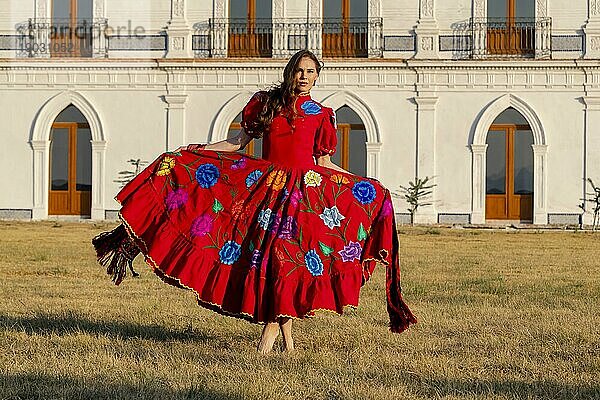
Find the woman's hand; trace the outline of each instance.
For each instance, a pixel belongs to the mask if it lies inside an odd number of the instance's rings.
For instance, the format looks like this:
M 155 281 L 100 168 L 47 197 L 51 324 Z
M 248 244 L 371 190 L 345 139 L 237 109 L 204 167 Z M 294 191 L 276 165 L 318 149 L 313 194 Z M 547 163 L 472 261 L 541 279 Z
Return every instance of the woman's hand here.
M 332 169 L 338 171 L 346 173 L 351 174 L 350 172 L 346 170 L 332 162 L 330 157 L 329 155 L 325 155 L 317 158 L 316 161 L 317 165 Z

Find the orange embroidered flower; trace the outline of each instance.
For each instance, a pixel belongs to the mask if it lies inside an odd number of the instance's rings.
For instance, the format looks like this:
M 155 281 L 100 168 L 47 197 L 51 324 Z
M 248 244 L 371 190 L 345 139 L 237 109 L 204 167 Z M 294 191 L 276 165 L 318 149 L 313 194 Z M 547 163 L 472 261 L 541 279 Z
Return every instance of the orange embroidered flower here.
M 275 190 L 281 190 L 284 186 L 287 180 L 287 178 L 284 171 L 280 170 L 275 170 L 277 171 L 272 171 L 268 176 L 266 181 L 267 185 L 271 187 Z
M 175 161 L 174 158 L 167 156 L 168 157 L 164 157 L 162 161 L 160 162 L 158 170 L 156 171 L 156 175 L 159 176 L 165 176 L 170 174 L 175 165 Z
M 348 184 L 350 180 L 343 175 L 339 174 L 335 174 L 330 177 L 330 179 L 331 181 L 337 184 Z
M 235 203 L 234 203 L 231 209 L 231 214 L 235 220 L 240 219 L 240 217 L 245 215 L 245 209 L 243 200 L 239 200 Z

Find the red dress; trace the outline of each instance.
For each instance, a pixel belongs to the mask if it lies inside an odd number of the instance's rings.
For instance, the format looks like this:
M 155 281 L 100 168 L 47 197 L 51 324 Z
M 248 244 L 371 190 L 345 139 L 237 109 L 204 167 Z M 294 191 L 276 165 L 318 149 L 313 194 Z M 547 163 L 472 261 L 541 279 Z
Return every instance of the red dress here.
M 237 153 L 202 150 L 164 153 L 123 189 L 116 198 L 123 205 L 120 214 L 130 235 L 155 273 L 168 283 L 193 290 L 200 305 L 218 312 L 260 323 L 274 321 L 281 316 L 300 318 L 310 316 L 317 310 L 330 310 L 341 314 L 346 306 L 358 307 L 360 288 L 370 277 L 378 261 L 387 267 L 387 304 L 392 332 L 400 332 L 416 321 L 401 297 L 397 236 L 390 193 L 376 180 L 339 172 L 315 165 L 315 157 L 335 153 L 336 131 L 333 109 L 324 107 L 307 96 L 299 96 L 295 103 L 295 112 L 290 110 L 275 117 L 263 141 L 264 160 Z M 256 115 L 262 109 L 265 93 L 259 91 L 244 108 L 242 125 L 251 136 L 254 132 Z

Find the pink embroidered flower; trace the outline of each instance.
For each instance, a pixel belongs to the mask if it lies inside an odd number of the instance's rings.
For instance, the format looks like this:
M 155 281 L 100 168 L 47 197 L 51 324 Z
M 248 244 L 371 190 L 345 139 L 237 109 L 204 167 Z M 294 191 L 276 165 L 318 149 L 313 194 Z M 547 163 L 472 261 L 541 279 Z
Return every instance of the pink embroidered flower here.
M 297 190 L 294 190 L 291 195 L 290 198 L 291 205 L 295 207 L 299 205 L 298 204 L 302 199 L 303 197 L 301 192 Z
M 382 217 L 386 217 L 390 216 L 393 212 L 393 207 L 392 202 L 388 199 L 386 199 L 382 207 L 381 215 Z
M 190 229 L 192 236 L 204 236 L 212 230 L 213 225 L 213 221 L 209 214 L 204 214 L 196 218 L 195 218 Z
M 182 189 L 178 189 L 173 191 L 168 194 L 165 200 L 167 207 L 169 211 L 180 208 L 183 205 L 188 201 L 188 193 Z

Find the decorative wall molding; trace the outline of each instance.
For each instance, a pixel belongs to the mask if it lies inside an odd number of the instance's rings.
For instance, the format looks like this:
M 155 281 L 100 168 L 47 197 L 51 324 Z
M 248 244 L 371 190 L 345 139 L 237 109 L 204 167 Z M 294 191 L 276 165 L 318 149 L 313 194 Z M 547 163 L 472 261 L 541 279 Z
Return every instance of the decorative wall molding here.
M 415 29 L 416 39 L 416 51 L 415 58 L 420 59 L 435 59 L 439 58 L 437 41 L 438 42 L 439 31 L 435 17 L 435 4 L 433 0 L 420 0 L 420 17 Z
M 104 208 L 105 174 L 106 136 L 100 117 L 94 106 L 82 95 L 73 91 L 66 91 L 58 94 L 48 100 L 40 109 L 33 124 L 30 142 L 33 152 L 34 189 L 33 204 L 33 219 L 46 219 L 48 215 L 48 184 L 50 167 L 49 162 L 49 154 L 51 127 L 59 113 L 71 104 L 78 108 L 85 117 L 90 126 L 92 141 L 92 202 L 91 219 L 103 219 L 105 215 Z
M 332 94 L 323 99 L 321 103 L 327 107 L 331 107 L 334 111 L 345 105 L 349 106 L 360 117 L 364 124 L 367 138 L 366 146 L 367 154 L 367 176 L 375 178 L 378 178 L 380 169 L 379 163 L 382 141 L 380 132 L 377 121 L 370 107 L 356 94 L 347 90 L 343 90 Z
M 533 224 L 545 224 L 547 220 L 546 200 L 547 196 L 547 147 L 545 130 L 536 112 L 523 100 L 512 94 L 505 94 L 489 104 L 477 120 L 470 145 L 472 156 L 472 213 L 471 222 L 475 224 L 485 223 L 486 163 L 487 134 L 491 125 L 496 117 L 510 106 L 519 111 L 528 122 L 532 131 L 534 140 L 533 150 L 534 154 L 534 195 Z
M 487 14 L 487 5 L 486 0 L 473 0 L 472 14 L 473 18 L 485 18 Z
M 220 141 L 226 139 L 231 123 L 240 112 L 254 94 L 254 91 L 246 90 L 237 94 L 227 101 L 220 110 L 213 121 L 210 131 L 210 136 L 208 139 L 209 143 Z

